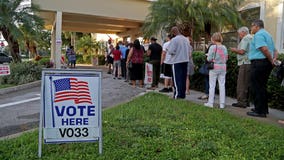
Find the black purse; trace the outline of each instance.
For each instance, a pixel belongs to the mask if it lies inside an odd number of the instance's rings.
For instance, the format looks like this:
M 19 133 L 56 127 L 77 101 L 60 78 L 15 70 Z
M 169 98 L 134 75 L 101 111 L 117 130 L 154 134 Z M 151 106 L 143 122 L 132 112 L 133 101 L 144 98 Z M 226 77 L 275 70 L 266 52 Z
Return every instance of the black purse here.
M 216 44 L 216 49 L 214 54 L 214 58 L 209 62 L 208 61 L 206 65 L 208 70 L 214 69 L 214 61 L 216 54 L 217 50 L 217 46 Z
M 211 61 L 206 64 L 207 66 L 208 71 L 209 70 L 214 69 L 214 62 L 212 61 Z

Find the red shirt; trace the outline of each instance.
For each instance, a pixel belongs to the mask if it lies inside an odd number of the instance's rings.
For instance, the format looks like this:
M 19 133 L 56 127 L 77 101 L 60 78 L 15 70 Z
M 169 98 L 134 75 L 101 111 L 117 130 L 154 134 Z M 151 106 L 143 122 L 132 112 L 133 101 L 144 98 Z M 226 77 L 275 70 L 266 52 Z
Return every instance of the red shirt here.
M 113 57 L 114 61 L 122 60 L 121 59 L 121 55 L 122 55 L 120 50 L 114 50 L 113 53 Z
M 135 49 L 135 47 L 133 47 L 133 54 L 131 58 L 132 63 L 136 63 L 141 64 L 143 63 L 143 56 L 144 52 L 142 48 L 140 49 Z

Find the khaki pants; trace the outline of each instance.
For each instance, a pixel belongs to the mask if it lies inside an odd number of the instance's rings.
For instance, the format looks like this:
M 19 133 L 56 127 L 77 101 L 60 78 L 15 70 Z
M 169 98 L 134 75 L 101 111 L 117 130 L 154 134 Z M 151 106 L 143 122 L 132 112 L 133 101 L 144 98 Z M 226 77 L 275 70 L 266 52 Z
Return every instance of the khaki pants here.
M 249 92 L 250 74 L 250 64 L 242 64 L 244 65 L 240 65 L 238 74 L 237 85 L 237 100 L 241 105 L 248 106 L 249 104 Z

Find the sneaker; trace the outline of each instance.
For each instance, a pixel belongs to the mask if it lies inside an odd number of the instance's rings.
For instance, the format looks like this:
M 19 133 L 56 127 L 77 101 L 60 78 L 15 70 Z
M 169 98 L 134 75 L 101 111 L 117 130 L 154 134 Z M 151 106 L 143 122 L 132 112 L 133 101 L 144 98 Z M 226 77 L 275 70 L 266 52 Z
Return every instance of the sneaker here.
M 225 105 L 223 104 L 221 104 L 219 105 L 220 109 L 224 109 L 225 107 Z
M 213 108 L 213 104 L 208 103 L 204 103 L 204 105 L 208 107 Z
M 164 88 L 158 91 L 160 92 L 164 92 L 165 93 L 169 92 L 169 89 L 168 88 Z
M 170 88 L 168 88 L 169 93 L 170 92 L 173 92 L 173 90 L 171 86 Z
M 202 95 L 201 97 L 198 97 L 198 99 L 204 100 L 208 99 L 208 95 L 204 94 L 206 95 Z

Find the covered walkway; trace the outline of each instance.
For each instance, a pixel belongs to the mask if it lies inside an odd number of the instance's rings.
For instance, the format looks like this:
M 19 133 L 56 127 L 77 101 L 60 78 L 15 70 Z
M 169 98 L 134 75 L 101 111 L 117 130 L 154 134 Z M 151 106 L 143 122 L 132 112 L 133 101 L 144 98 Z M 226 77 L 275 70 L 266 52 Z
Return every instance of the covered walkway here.
M 116 34 L 121 37 L 131 37 L 131 39 L 136 38 L 142 34 L 140 30 L 144 20 L 148 13 L 148 9 L 150 5 L 150 1 L 146 0 L 106 0 L 108 1 L 100 0 L 84 0 L 80 1 L 76 0 L 32 0 L 32 3 L 39 5 L 41 9 L 40 13 L 38 13 L 45 21 L 45 27 L 52 31 L 51 56 L 55 63 L 56 68 L 61 68 L 60 60 L 62 43 L 61 36 L 62 31 L 80 32 L 93 33 L 97 33 Z

